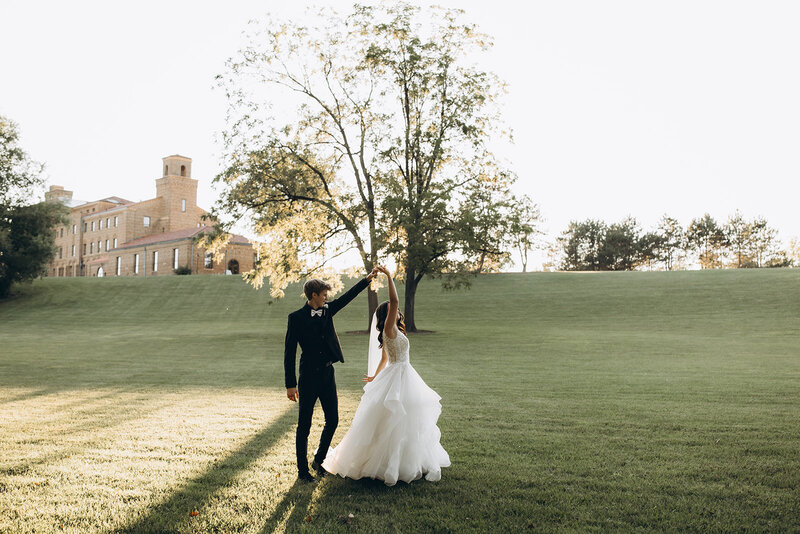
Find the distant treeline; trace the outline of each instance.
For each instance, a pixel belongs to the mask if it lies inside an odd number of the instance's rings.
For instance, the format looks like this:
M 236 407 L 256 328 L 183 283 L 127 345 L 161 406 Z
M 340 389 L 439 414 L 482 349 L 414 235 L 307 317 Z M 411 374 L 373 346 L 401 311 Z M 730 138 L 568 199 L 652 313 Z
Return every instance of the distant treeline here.
M 787 249 L 783 248 L 776 231 L 762 216 L 747 221 L 738 210 L 722 225 L 708 214 L 694 220 L 684 229 L 675 218 L 664 215 L 654 230 L 644 231 L 633 217 L 617 223 L 608 224 L 599 220 L 588 219 L 581 222 L 572 221 L 550 249 L 547 267 L 571 271 L 601 271 L 647 269 L 685 269 L 689 266 L 698 264 L 702 269 L 731 268 L 788 267 L 798 262 L 797 243 L 793 241 Z

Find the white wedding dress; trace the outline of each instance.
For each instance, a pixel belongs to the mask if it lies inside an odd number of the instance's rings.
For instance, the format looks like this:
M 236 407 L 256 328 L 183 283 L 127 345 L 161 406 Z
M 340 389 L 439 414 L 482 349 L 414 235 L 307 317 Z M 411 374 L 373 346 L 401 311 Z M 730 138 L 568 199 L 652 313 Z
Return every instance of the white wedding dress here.
M 441 468 L 450 466 L 450 458 L 440 443 L 441 432 L 436 425 L 441 411 L 440 396 L 424 382 L 409 362 L 409 340 L 401 331 L 393 340 L 384 335 L 384 344 L 389 360 L 385 368 L 370 382 L 364 386 L 364 392 L 350 428 L 337 447 L 331 447 L 322 465 L 330 473 L 354 479 L 367 477 L 382 480 L 390 487 L 398 481 L 411 482 L 424 476 L 428 481 L 438 481 L 441 477 Z

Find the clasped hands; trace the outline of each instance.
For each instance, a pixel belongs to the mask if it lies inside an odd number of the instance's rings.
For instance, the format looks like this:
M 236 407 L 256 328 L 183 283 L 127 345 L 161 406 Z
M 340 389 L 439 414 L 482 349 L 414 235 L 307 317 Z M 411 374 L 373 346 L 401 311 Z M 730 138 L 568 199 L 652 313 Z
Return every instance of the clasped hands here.
M 371 272 L 367 275 L 366 279 L 370 281 L 378 274 L 381 273 L 385 274 L 387 277 L 391 277 L 389 270 L 385 267 L 380 265 L 373 268 Z

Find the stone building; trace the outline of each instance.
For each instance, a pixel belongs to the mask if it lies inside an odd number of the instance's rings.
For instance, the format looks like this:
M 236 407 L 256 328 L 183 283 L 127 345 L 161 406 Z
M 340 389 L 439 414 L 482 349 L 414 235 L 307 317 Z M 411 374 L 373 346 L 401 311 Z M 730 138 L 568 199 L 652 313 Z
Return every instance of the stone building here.
M 70 209 L 68 224 L 56 228 L 56 255 L 48 270 L 52 276 L 146 276 L 172 274 L 178 267 L 188 267 L 193 274 L 223 274 L 229 271 L 234 274 L 252 269 L 255 261 L 254 251 L 249 241 L 241 236 L 234 236 L 226 248 L 224 261 L 216 262 L 206 250 L 195 245 L 195 237 L 211 229 L 201 218 L 207 212 L 196 205 L 198 181 L 191 177 L 191 159 L 176 154 L 163 158 L 163 177 L 156 179 L 156 197 L 142 202 L 133 202 L 114 196 L 90 202 L 73 199 L 72 192 L 54 184 L 45 195 L 45 200 L 61 202 Z

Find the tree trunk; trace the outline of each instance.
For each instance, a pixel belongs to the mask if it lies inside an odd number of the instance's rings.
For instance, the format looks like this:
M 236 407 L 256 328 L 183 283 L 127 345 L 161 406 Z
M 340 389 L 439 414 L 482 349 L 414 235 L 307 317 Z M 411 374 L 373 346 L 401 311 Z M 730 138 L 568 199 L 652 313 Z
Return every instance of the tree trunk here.
M 483 267 L 485 262 L 486 254 L 485 252 L 482 252 L 477 270 L 477 274 L 481 274 L 483 271 Z
M 405 324 L 407 332 L 416 332 L 417 330 L 415 322 L 415 311 L 414 307 L 415 301 L 415 297 L 417 286 L 415 269 L 406 269 L 406 275 L 404 297 L 404 308 Z

